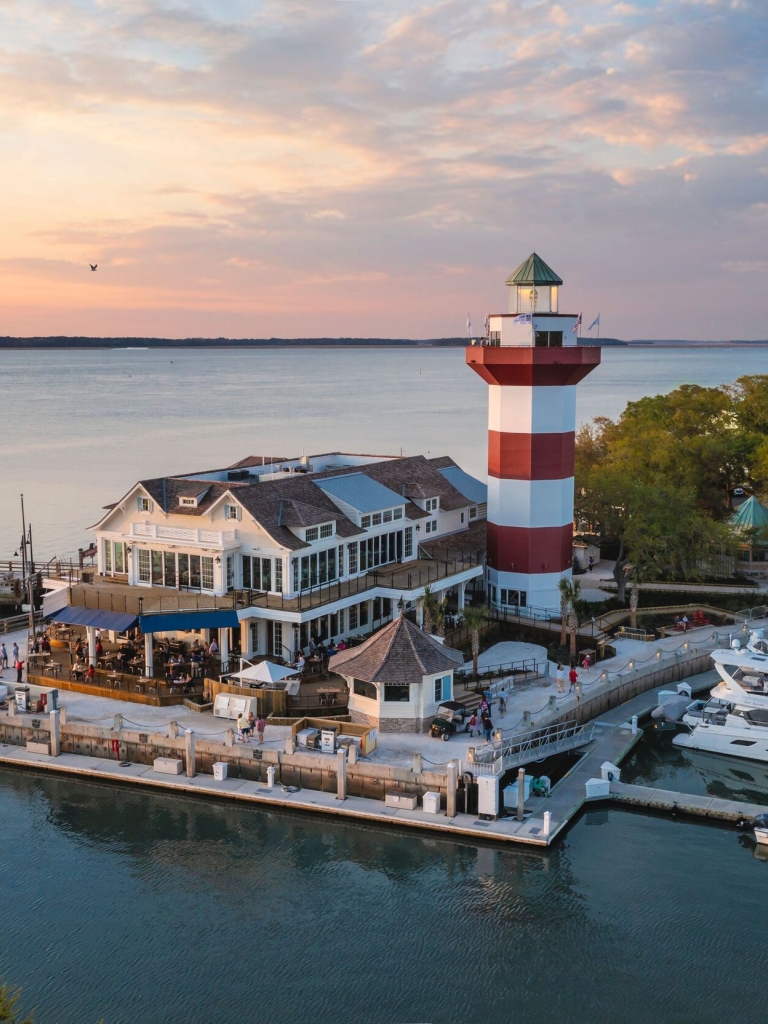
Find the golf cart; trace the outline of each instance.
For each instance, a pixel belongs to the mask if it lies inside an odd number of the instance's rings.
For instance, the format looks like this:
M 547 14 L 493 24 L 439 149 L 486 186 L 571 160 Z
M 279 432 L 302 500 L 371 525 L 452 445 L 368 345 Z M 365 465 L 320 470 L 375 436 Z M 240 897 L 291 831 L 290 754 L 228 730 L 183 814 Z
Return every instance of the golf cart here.
M 447 741 L 453 733 L 469 730 L 468 720 L 472 713 L 463 705 L 455 701 L 445 701 L 438 706 L 437 713 L 430 726 L 430 735 L 434 738 L 440 738 Z

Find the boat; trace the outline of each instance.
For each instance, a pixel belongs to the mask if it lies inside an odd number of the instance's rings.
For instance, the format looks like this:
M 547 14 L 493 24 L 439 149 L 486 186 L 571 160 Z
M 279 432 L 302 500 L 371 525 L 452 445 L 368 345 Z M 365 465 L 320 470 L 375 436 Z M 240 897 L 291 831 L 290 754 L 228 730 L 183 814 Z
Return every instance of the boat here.
M 681 719 L 691 732 L 676 735 L 672 742 L 679 747 L 768 763 L 768 650 L 762 630 L 753 633 L 744 650 L 738 640 L 734 640 L 729 649 L 717 649 L 710 654 L 721 681 L 711 691 L 709 700 L 692 702 Z

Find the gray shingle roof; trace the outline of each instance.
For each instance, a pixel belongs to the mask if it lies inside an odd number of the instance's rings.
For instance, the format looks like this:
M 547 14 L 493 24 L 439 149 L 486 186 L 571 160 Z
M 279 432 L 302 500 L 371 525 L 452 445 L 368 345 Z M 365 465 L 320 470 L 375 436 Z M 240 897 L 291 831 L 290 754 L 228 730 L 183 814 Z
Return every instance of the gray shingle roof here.
M 338 653 L 330 659 L 329 669 L 342 675 L 370 682 L 406 684 L 422 682 L 422 677 L 454 670 L 464 662 L 461 653 L 441 645 L 402 614 L 391 623 L 375 634 L 359 647 Z

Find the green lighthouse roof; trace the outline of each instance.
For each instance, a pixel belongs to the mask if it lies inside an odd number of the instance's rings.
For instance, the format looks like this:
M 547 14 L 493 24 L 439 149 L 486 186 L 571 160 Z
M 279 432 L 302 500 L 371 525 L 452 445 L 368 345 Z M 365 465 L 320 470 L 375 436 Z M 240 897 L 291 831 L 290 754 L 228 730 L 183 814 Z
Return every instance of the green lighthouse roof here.
M 562 279 L 534 252 L 528 257 L 506 281 L 506 285 L 563 285 Z
M 768 509 L 760 503 L 756 496 L 752 495 L 745 501 L 731 517 L 730 522 L 732 527 L 738 530 L 751 530 L 764 531 L 768 530 Z

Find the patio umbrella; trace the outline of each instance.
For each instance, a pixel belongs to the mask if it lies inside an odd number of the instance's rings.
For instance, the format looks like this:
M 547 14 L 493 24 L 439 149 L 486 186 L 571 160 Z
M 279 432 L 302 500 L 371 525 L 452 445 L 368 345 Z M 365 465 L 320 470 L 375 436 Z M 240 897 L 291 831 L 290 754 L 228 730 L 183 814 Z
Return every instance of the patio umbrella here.
M 292 676 L 297 676 L 297 669 L 265 661 L 231 674 L 236 678 L 246 681 L 254 682 L 271 683 L 277 682 Z

